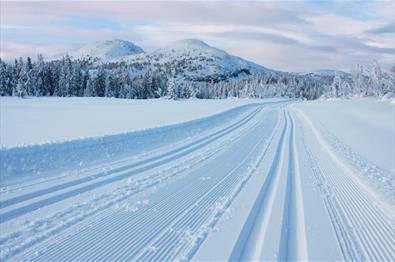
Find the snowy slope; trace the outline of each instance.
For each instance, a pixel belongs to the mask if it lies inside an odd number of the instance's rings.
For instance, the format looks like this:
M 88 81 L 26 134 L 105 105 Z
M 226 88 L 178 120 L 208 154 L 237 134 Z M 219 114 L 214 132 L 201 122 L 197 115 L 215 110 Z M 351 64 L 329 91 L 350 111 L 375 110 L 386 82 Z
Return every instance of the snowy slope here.
M 276 74 L 277 72 L 238 57 L 231 55 L 220 49 L 210 46 L 201 40 L 193 39 L 186 39 L 175 42 L 164 48 L 159 49 L 155 51 L 142 54 L 122 57 L 117 58 L 111 61 L 123 61 L 131 64 L 136 63 L 142 64 L 149 67 L 160 67 L 166 70 L 175 69 L 176 76 L 190 80 L 198 80 L 223 79 L 239 77 L 252 74 Z
M 377 103 L 368 100 L 335 102 L 319 101 L 312 103 L 284 100 L 265 101 L 236 107 L 221 113 L 185 123 L 101 139 L 89 139 L 65 143 L 0 151 L 2 162 L 0 196 L 0 260 L 6 261 L 213 261 L 395 261 L 394 170 L 389 169 L 392 162 L 384 158 L 381 164 L 350 139 L 353 133 L 358 132 L 359 143 L 375 149 L 380 148 L 382 156 L 393 152 L 393 138 L 385 132 L 376 133 L 378 127 L 393 132 L 393 105 Z M 376 145 L 365 143 L 376 135 L 384 135 L 389 142 Z M 46 174 L 33 172 L 35 168 L 46 165 Z M 99 159 L 97 163 L 85 164 L 89 157 Z M 352 113 L 340 117 L 339 112 L 353 109 Z M 23 165 L 27 168 L 19 173 L 13 172 Z M 59 172 L 59 164 L 67 169 Z
M 131 55 L 139 54 L 144 52 L 143 49 L 131 42 L 123 40 L 117 39 L 112 39 L 114 40 L 99 41 L 95 43 L 86 45 L 77 50 L 68 53 L 72 58 L 77 59 L 87 58 L 98 59 L 102 61 L 108 61 L 115 58 Z
M 317 70 L 313 71 L 313 73 L 318 75 L 325 76 L 339 76 L 343 78 L 347 78 L 351 77 L 351 74 L 343 71 L 338 70 L 326 69 L 319 69 L 321 70 Z
M 314 123 L 319 123 L 332 132 L 339 139 L 348 143 L 357 153 L 374 162 L 379 166 L 389 170 L 395 171 L 395 147 L 388 147 L 388 145 L 395 145 L 395 137 L 394 133 L 395 127 L 395 105 L 388 101 L 380 102 L 373 98 L 366 98 L 362 99 L 344 100 L 314 101 L 297 105 L 311 118 Z M 347 132 L 343 132 L 346 128 Z M 382 150 L 386 148 L 390 150 Z
M 15 97 L 0 97 L 0 147 L 11 147 L 58 142 L 123 133 L 177 123 L 208 116 L 237 106 L 254 102 L 254 100 L 240 99 L 208 100 L 182 100 L 178 101 L 163 99 L 141 100 L 132 100 L 94 97 L 74 98 L 48 97 L 20 99 Z
M 328 78 L 332 79 L 336 76 L 338 76 L 344 79 L 352 78 L 350 73 L 339 70 L 325 69 L 318 69 L 320 70 L 316 70 L 309 72 L 298 72 L 292 73 L 301 76 L 311 76 L 317 79 L 317 81 L 320 81 L 321 78 Z

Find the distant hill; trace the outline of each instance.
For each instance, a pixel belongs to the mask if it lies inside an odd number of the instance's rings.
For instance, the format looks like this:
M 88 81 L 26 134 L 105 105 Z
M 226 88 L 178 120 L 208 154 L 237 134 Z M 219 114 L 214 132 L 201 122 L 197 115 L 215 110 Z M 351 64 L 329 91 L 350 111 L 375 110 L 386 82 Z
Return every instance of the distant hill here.
M 120 57 L 131 55 L 139 54 L 145 51 L 140 47 L 131 42 L 123 40 L 117 39 L 101 41 L 95 43 L 86 45 L 74 51 L 69 52 L 68 55 L 75 59 L 80 59 L 87 58 L 98 59 L 104 61 L 108 61 Z

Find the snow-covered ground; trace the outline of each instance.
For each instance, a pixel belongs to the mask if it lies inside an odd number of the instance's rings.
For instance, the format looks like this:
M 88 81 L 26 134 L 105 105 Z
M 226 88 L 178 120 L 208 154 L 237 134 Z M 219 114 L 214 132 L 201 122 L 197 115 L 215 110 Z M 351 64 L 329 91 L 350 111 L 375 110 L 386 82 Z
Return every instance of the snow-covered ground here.
M 98 99 L 96 108 L 115 107 L 120 113 L 132 105 L 142 108 L 144 119 L 169 117 L 150 108 L 163 103 L 162 108 L 179 103 L 178 109 L 184 116 L 152 121 L 146 126 L 126 126 L 122 120 L 112 120 L 124 127 L 139 129 L 166 124 L 168 126 L 124 134 L 25 147 L 0 149 L 1 164 L 0 213 L 0 253 L 2 261 L 32 260 L 37 261 L 158 261 L 191 260 L 201 261 L 250 260 L 358 260 L 395 261 L 394 164 L 394 105 L 372 100 L 324 101 L 306 102 L 283 100 L 267 100 L 247 102 L 243 100 L 207 101 L 126 101 L 114 106 L 111 99 Z M 82 114 L 82 103 L 70 104 L 70 110 Z M 28 129 L 33 124 L 20 121 L 20 127 Z M 13 114 L 18 111 L 17 102 L 10 100 L 14 105 Z M 118 132 L 110 127 L 103 134 Z M 56 104 L 47 105 L 44 114 Z M 64 116 L 63 120 L 77 121 Z M 209 104 L 214 109 L 205 111 Z M 196 120 L 180 123 L 188 119 Z M 83 136 L 99 135 L 91 133 Z M 28 106 L 19 111 L 25 112 Z
M 253 103 L 253 100 L 245 99 L 201 100 L 181 100 L 177 101 L 164 99 L 142 100 L 89 97 L 74 98 L 46 97 L 20 99 L 16 97 L 0 97 L 0 146 L 9 148 L 18 146 L 40 144 L 86 138 L 123 133 L 177 123 L 199 118 L 218 113 L 243 104 Z
M 376 98 L 363 98 L 365 99 L 342 100 L 320 101 L 314 101 L 297 105 L 318 125 L 322 125 L 336 136 L 339 140 L 344 141 L 357 153 L 372 161 L 381 167 L 395 172 L 395 110 L 395 105 L 388 101 L 380 101 Z

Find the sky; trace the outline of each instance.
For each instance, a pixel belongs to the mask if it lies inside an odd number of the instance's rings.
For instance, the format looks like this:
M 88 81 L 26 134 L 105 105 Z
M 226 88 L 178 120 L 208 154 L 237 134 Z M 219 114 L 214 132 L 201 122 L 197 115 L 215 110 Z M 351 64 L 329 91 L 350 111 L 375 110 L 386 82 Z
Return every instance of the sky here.
M 170 44 L 174 41 L 186 38 L 196 38 L 227 52 L 273 69 L 298 72 L 322 69 L 335 69 L 348 71 L 357 64 L 366 64 L 376 60 L 385 68 L 389 68 L 395 64 L 394 30 L 395 24 L 395 1 L 222 1 L 162 1 L 158 2 L 142 1 L 64 1 L 33 1 L 21 2 L 0 0 L 0 57 L 6 61 L 21 56 L 36 56 L 39 52 L 48 57 L 54 56 L 96 41 L 116 38 L 131 41 L 148 52 Z

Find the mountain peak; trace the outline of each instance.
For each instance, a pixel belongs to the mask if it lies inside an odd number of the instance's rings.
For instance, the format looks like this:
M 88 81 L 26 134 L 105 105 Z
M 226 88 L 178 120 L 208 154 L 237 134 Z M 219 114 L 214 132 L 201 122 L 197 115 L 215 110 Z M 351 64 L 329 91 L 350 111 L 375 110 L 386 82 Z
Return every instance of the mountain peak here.
M 133 43 L 128 41 L 115 38 L 111 40 L 99 41 L 93 44 L 89 44 L 84 46 L 79 49 L 68 54 L 74 58 L 87 58 L 91 57 L 94 58 L 98 58 L 102 60 L 110 60 L 119 57 L 136 54 L 143 53 L 143 49 Z
M 198 39 L 188 38 L 190 39 L 185 39 L 179 40 L 174 43 L 187 46 L 204 47 L 209 47 L 209 45 L 203 41 Z

